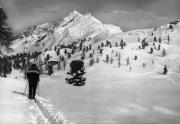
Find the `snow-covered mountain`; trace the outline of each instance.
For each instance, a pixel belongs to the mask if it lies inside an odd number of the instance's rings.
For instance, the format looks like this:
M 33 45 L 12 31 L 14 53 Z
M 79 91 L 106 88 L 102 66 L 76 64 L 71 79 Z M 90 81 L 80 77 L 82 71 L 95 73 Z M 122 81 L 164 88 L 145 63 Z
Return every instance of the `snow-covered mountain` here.
M 11 47 L 14 51 L 12 54 L 20 52 L 24 52 L 43 51 L 42 58 L 46 57 L 47 54 L 52 54 L 53 57 L 58 51 L 54 51 L 55 46 L 64 45 L 68 45 L 77 42 L 85 41 L 84 46 L 87 47 L 90 45 L 92 46 L 92 50 L 88 52 L 86 56 L 90 56 L 88 55 L 95 52 L 94 56 L 98 56 L 97 48 L 102 42 L 106 43 L 107 39 L 112 45 L 114 47 L 119 44 L 122 38 L 126 42 L 127 46 L 122 50 L 118 48 L 112 48 L 104 49 L 104 54 L 102 59 L 105 59 L 107 54 L 111 56 L 111 51 L 120 52 L 122 53 L 122 61 L 125 62 L 127 57 L 133 58 L 134 56 L 138 56 L 138 60 L 134 62 L 138 72 L 140 68 L 142 71 L 146 71 L 141 68 L 142 63 L 149 63 L 150 67 L 145 70 L 149 71 L 154 68 L 160 67 L 161 68 L 166 64 L 172 70 L 178 72 L 180 68 L 180 64 L 178 62 L 180 59 L 180 41 L 179 43 L 180 35 L 180 24 L 179 20 L 175 21 L 163 26 L 150 29 L 141 29 L 125 32 L 122 31 L 120 27 L 104 24 L 90 14 L 83 15 L 76 11 L 74 11 L 66 17 L 53 23 L 47 23 L 31 27 L 24 32 L 17 36 L 17 38 L 13 43 Z M 150 45 L 144 49 L 139 49 L 142 45 L 143 38 Z M 81 51 L 77 51 L 77 53 L 69 60 L 80 58 L 81 54 Z M 164 48 L 166 51 L 166 56 L 162 58 L 162 52 Z M 149 52 L 152 47 L 155 51 L 150 55 Z M 64 48 L 59 52 L 64 55 Z M 155 61 L 156 65 L 152 65 L 152 60 Z M 155 42 L 153 41 L 156 36 L 157 41 Z M 160 44 L 160 50 L 157 50 L 157 48 Z M 159 43 L 159 38 L 161 38 L 161 43 Z M 168 42 L 168 36 L 169 38 L 170 44 Z M 87 62 L 89 61 L 87 58 Z
M 153 29 L 142 29 L 125 32 L 123 32 L 121 28 L 110 24 L 104 24 L 90 14 L 88 14 L 84 15 L 76 11 L 74 11 L 64 18 L 52 23 L 47 23 L 35 26 L 33 26 L 29 28 L 24 32 L 18 35 L 17 36 L 16 40 L 14 40 L 12 45 L 11 47 L 14 51 L 15 53 L 25 51 L 25 52 L 34 51 L 44 51 L 45 49 L 49 49 L 54 47 L 55 45 L 70 44 L 75 41 L 79 41 L 83 39 L 86 39 L 89 43 L 87 44 L 95 44 L 107 40 L 114 42 L 124 39 L 128 42 L 131 42 L 138 39 L 139 36 L 141 39 L 146 38 L 152 35 L 152 34 L 157 36 L 160 37 L 167 37 L 168 33 L 173 39 L 174 43 L 180 45 L 179 41 L 177 42 L 180 37 L 179 35 L 180 31 L 180 25 L 179 20 L 175 21 L 156 29 L 156 31 Z M 173 25 L 176 31 L 172 32 L 169 29 L 169 28 L 170 25 Z
M 52 48 L 56 45 L 65 44 L 69 44 L 75 41 L 78 41 L 82 39 L 88 39 L 92 42 L 99 42 L 105 39 L 111 38 L 113 35 L 113 37 L 122 33 L 122 32 L 121 28 L 113 25 L 110 25 L 104 24 L 90 14 L 83 15 L 76 11 L 74 11 L 71 13 L 66 17 L 54 23 L 47 23 L 40 25 L 34 26 L 28 29 L 24 32 L 18 35 L 16 40 L 13 41 L 13 45 L 11 47 L 15 52 L 19 52 L 26 51 L 24 52 L 33 51 L 43 51 L 43 50 L 48 48 Z

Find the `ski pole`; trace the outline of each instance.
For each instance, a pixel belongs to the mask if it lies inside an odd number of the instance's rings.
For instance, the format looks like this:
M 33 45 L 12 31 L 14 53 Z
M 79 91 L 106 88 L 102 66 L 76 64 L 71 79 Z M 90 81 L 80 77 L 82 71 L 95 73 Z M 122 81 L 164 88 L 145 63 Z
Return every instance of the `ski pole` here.
M 40 94 L 39 83 L 41 81 L 38 81 L 38 96 L 40 96 Z
M 28 81 L 24 90 L 24 95 L 25 93 L 25 92 L 28 86 Z

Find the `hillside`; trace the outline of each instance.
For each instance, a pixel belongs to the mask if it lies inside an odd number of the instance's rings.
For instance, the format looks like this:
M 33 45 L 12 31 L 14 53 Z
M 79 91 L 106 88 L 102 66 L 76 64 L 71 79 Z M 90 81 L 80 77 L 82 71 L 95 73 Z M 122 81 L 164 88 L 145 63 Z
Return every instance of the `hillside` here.
M 170 70 L 174 72 L 180 72 L 180 65 L 178 62 L 180 59 L 180 41 L 179 43 L 180 35 L 180 25 L 179 21 L 172 22 L 166 25 L 162 26 L 158 28 L 150 29 L 141 29 L 125 32 L 122 31 L 120 27 L 104 24 L 90 14 L 83 15 L 76 11 L 74 11 L 66 17 L 54 23 L 47 23 L 29 28 L 28 30 L 18 36 L 11 47 L 15 51 L 10 54 L 14 54 L 20 52 L 28 52 L 39 51 L 43 52 L 40 60 L 44 61 L 48 53 L 53 59 L 58 60 L 59 58 L 57 54 L 55 54 L 59 51 L 60 55 L 65 57 L 69 62 L 74 59 L 80 59 L 82 55 L 85 51 L 85 59 L 86 65 L 89 65 L 89 61 L 91 60 L 90 54 L 93 54 L 93 59 L 100 57 L 104 62 L 107 55 L 116 61 L 118 61 L 117 54 L 121 53 L 121 59 L 122 63 L 126 64 L 126 59 L 129 58 L 130 60 L 130 66 L 127 66 L 127 68 L 133 68 L 132 70 L 136 72 L 145 72 L 154 71 L 158 72 L 161 71 L 164 65 L 167 65 Z M 120 48 L 120 40 L 126 43 L 124 49 Z M 103 48 L 103 52 L 102 55 L 99 55 L 99 47 Z M 148 44 L 142 49 L 143 42 Z M 81 44 L 84 50 L 84 51 L 79 49 Z M 153 53 L 150 54 L 151 47 L 153 49 Z M 135 55 L 139 59 L 134 60 Z M 166 56 L 162 55 L 165 50 Z M 66 49 L 68 54 L 64 54 Z M 144 64 L 146 67 L 141 68 Z M 72 47 L 77 48 L 73 50 Z M 91 49 L 87 48 L 91 46 Z

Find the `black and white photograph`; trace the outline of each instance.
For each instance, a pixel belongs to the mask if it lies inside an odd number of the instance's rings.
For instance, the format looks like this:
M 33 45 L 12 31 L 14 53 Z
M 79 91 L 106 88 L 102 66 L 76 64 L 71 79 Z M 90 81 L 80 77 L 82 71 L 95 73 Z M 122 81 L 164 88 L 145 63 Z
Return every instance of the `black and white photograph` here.
M 0 124 L 180 124 L 180 0 L 0 0 Z

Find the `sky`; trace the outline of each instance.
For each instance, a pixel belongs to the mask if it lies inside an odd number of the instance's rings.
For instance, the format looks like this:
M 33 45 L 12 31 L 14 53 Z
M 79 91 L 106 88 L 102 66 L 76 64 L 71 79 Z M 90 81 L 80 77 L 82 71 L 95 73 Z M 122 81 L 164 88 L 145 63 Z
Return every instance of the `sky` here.
M 64 17 L 69 13 L 75 10 L 83 14 L 90 13 L 105 24 L 112 24 L 120 27 L 124 30 L 130 30 L 144 28 L 151 28 L 162 25 L 179 18 L 180 8 L 180 0 L 0 0 L 0 4 L 7 14 L 8 18 L 8 22 L 12 28 L 16 32 L 20 32 L 26 28 L 30 26 L 35 24 L 39 24 L 60 19 Z

